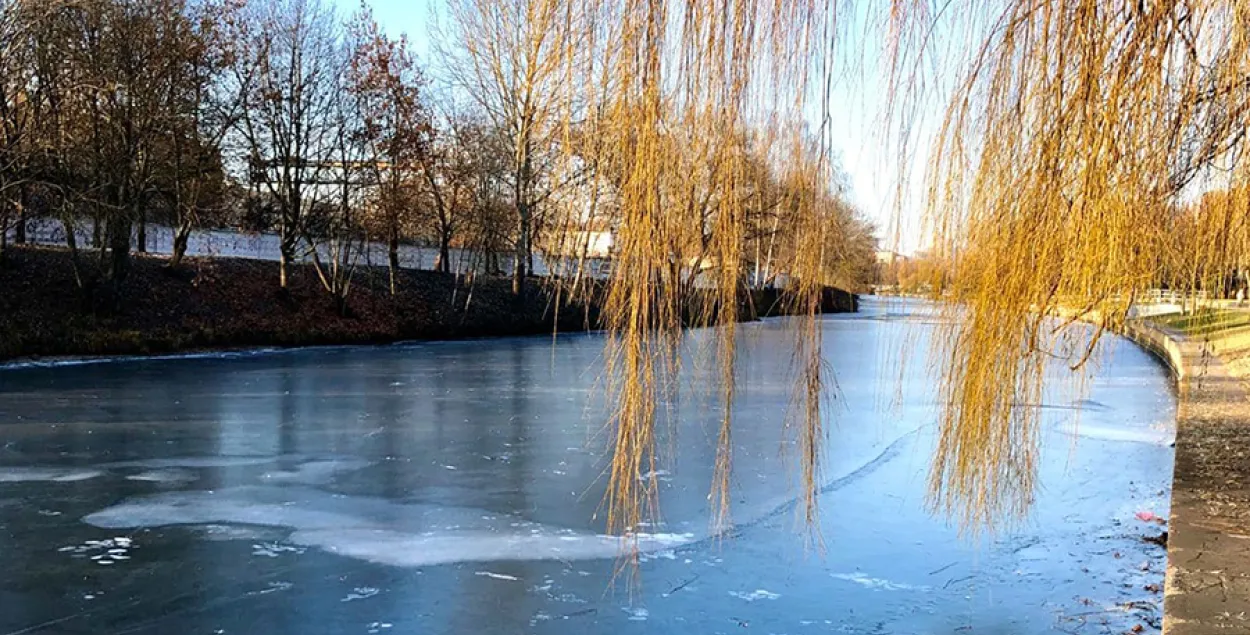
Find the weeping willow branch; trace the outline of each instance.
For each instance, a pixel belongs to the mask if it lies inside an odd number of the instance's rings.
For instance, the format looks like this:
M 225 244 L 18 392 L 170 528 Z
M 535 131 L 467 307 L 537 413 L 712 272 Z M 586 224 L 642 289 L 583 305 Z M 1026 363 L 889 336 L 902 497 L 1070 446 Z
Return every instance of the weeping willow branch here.
M 1035 483 L 1039 422 L 1038 405 L 1049 365 L 1057 358 L 1078 370 L 1086 367 L 1101 331 L 1124 322 L 1141 291 L 1161 284 L 1188 290 L 1214 290 L 1229 270 L 1246 262 L 1245 118 L 1250 109 L 1250 1 L 957 0 L 892 0 L 873 11 L 886 35 L 886 115 L 898 139 L 899 189 L 904 189 L 911 140 L 937 90 L 948 105 L 934 139 L 925 189 L 935 255 L 934 285 L 952 313 L 933 353 L 942 370 L 941 435 L 930 478 L 933 506 L 978 528 L 1027 510 Z M 803 309 L 796 342 L 796 411 L 804 520 L 814 523 L 828 373 L 823 368 L 817 310 L 841 231 L 825 138 L 840 14 L 866 5 L 832 0 L 472 0 L 481 11 L 507 6 L 520 20 L 558 22 L 557 43 L 564 66 L 538 65 L 561 79 L 561 104 L 541 127 L 541 138 L 592 138 L 593 151 L 578 156 L 612 194 L 604 211 L 617 239 L 603 318 L 611 336 L 608 360 L 613 460 L 606 500 L 610 528 L 628 535 L 658 511 L 654 473 L 657 412 L 678 371 L 677 347 L 687 326 L 715 326 L 723 413 L 712 502 L 717 523 L 727 523 L 737 356 L 734 342 L 749 242 L 762 233 L 761 208 L 786 217 L 785 230 L 769 237 L 767 270 L 773 270 L 772 245 L 788 245 L 774 266 L 788 276 L 790 301 Z M 764 207 L 751 147 L 766 146 L 785 195 Z M 1098 318 L 1092 336 L 1077 325 L 1054 329 L 1049 315 L 1070 308 Z M 490 81 L 505 87 L 527 84 L 523 66 L 491 65 Z M 823 110 L 815 143 L 803 130 L 810 102 Z
M 1186 291 L 1215 290 L 1229 270 L 1246 264 L 1244 129 L 1250 94 L 1244 79 L 1250 70 L 1247 42 L 1250 2 L 1195 0 L 1172 2 L 1046 0 L 1009 2 L 1003 7 L 968 1 L 940 31 L 988 18 L 983 36 L 955 72 L 958 80 L 933 149 L 927 190 L 938 257 L 948 263 L 952 280 L 943 297 L 957 316 L 934 353 L 943 370 L 941 436 L 930 479 L 933 505 L 976 528 L 1026 512 L 1035 483 L 1039 417 L 1039 404 L 1046 366 L 1056 355 L 1077 371 L 1084 368 L 1101 331 L 1123 322 L 1141 291 L 1162 285 Z M 1095 317 L 1096 329 L 1083 345 L 1071 345 L 1073 326 L 1054 330 L 1041 324 L 1053 313 L 1068 308 Z M 931 31 L 933 24 L 916 21 L 902 28 Z

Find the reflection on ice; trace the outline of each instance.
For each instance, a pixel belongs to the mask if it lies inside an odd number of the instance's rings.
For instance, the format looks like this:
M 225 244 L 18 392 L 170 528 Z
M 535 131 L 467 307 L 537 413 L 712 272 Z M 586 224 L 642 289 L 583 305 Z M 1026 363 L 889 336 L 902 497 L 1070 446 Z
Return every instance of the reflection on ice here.
M 290 538 L 295 543 L 318 547 L 337 554 L 381 564 L 396 566 L 415 567 L 464 562 L 493 562 L 515 560 L 576 560 L 607 559 L 619 556 L 627 546 L 617 537 L 585 533 L 570 535 L 556 535 L 558 528 L 545 526 L 537 533 L 497 533 L 489 531 L 456 530 L 442 533 L 414 533 L 378 529 L 318 530 L 296 531 Z M 650 534 L 638 536 L 639 548 L 643 551 L 668 547 L 693 541 L 692 534 Z
M 382 499 L 336 495 L 308 488 L 253 486 L 214 491 L 170 492 L 137 498 L 86 516 L 83 521 L 100 528 L 136 528 L 173 525 L 249 525 L 292 529 L 291 543 L 371 562 L 395 566 L 416 567 L 459 562 L 488 562 L 512 560 L 575 560 L 616 558 L 624 546 L 619 538 L 541 524 L 480 509 L 397 503 Z M 667 549 L 694 541 L 693 534 L 637 534 L 638 550 L 645 552 Z
M 59 468 L 17 467 L 0 468 L 0 483 L 37 482 L 75 482 L 89 480 L 101 476 L 103 472 L 93 469 Z
M 867 588 L 876 590 L 893 591 L 910 591 L 914 590 L 929 591 L 929 587 L 925 586 L 918 586 L 877 578 L 870 577 L 858 572 L 852 574 L 834 573 L 829 576 L 833 578 L 854 583 Z
M 117 462 L 105 465 L 111 468 L 132 468 L 155 469 L 186 468 L 223 468 L 265 465 L 273 463 L 278 459 L 274 457 L 256 456 L 205 456 L 203 457 L 190 457 L 162 458 Z
M 166 469 L 153 469 L 125 477 L 133 481 L 151 482 L 169 485 L 177 485 L 192 482 L 198 479 L 195 474 L 183 469 L 177 468 L 170 468 Z
M 338 475 L 347 472 L 363 469 L 370 466 L 371 462 L 358 459 L 329 459 L 310 461 L 302 464 L 293 470 L 282 470 L 265 473 L 262 478 L 273 482 L 296 483 L 311 485 L 317 485 L 329 483 Z
M 1175 429 L 1116 427 L 1089 425 L 1072 422 L 1061 426 L 1060 431 L 1067 435 L 1084 438 L 1120 442 L 1140 443 L 1165 447 L 1174 445 L 1175 439 Z

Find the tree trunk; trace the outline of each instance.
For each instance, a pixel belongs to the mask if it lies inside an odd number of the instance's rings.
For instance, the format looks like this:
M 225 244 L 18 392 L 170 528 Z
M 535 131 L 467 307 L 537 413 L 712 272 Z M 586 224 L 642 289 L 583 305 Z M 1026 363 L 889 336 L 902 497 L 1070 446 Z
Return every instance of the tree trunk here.
M 82 272 L 79 256 L 79 250 L 73 224 L 68 220 L 63 218 L 62 223 L 66 233 L 66 238 L 67 246 L 70 252 L 72 266 L 76 284 L 80 290 L 85 290 L 85 283 Z
M 290 257 L 284 244 L 280 249 L 279 268 L 280 288 L 284 290 L 288 289 L 288 264 Z
M 512 290 L 513 294 L 521 297 L 525 293 L 526 277 L 526 260 L 518 249 L 514 257 L 514 266 Z
M 18 214 L 17 219 L 17 224 L 15 229 L 14 244 L 23 244 L 27 242 L 27 210 L 24 200 L 19 200 L 17 207 Z
M 117 217 L 108 224 L 109 244 L 109 255 L 107 272 L 109 280 L 117 287 L 124 281 L 128 270 L 130 250 L 132 224 L 128 218 Z
M 103 218 L 98 208 L 97 207 L 93 219 L 93 230 L 91 247 L 99 249 L 103 249 Z
M 279 266 L 280 288 L 284 290 L 288 289 L 288 267 L 294 257 L 295 241 L 290 235 L 290 231 L 287 227 L 287 223 L 284 221 L 280 230 L 280 243 Z
M 450 235 L 446 232 L 441 232 L 440 241 L 438 263 L 436 270 L 446 273 L 451 273 L 450 260 Z
M 7 214 L 0 218 L 0 267 L 4 266 L 7 255 L 8 232 L 7 223 Z
M 179 225 L 175 232 L 172 248 L 172 255 L 169 265 L 172 269 L 180 266 L 188 248 L 189 238 L 191 229 L 189 225 Z
M 390 228 L 388 244 L 389 267 L 390 279 L 390 291 L 392 296 L 396 294 L 397 288 L 397 280 L 399 268 L 399 257 L 398 253 L 399 243 L 399 235 L 397 226 L 393 223 Z
M 146 211 L 140 211 L 138 218 L 139 220 L 137 238 L 137 251 L 140 253 L 147 253 Z
M 523 202 L 517 205 L 520 218 L 520 223 L 517 247 L 514 258 L 513 292 L 516 296 L 524 294 L 530 259 L 530 222 L 528 205 Z

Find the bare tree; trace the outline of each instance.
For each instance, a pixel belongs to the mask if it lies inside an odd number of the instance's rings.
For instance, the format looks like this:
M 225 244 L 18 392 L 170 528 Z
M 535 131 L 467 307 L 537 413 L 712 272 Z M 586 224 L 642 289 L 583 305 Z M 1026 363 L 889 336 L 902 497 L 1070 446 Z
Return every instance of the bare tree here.
M 289 267 L 305 233 L 308 213 L 324 193 L 318 185 L 335 144 L 335 93 L 341 87 L 335 74 L 341 69 L 326 61 L 339 58 L 340 29 L 333 12 L 318 0 L 259 0 L 250 19 L 253 30 L 244 33 L 248 47 L 240 54 L 233 71 L 234 82 L 244 95 L 244 109 L 239 128 L 246 142 L 250 180 L 266 191 L 278 205 L 279 257 L 279 285 L 287 289 Z
M 25 242 L 27 210 L 24 192 L 31 176 L 30 171 L 33 152 L 32 138 L 38 106 L 30 91 L 34 68 L 30 58 L 32 51 L 30 44 L 32 31 L 38 27 L 41 12 L 33 4 L 12 0 L 3 0 L 0 4 L 0 265 L 3 264 L 10 229 L 14 230 L 16 242 Z
M 508 176 L 515 216 L 513 292 L 523 292 L 532 259 L 535 228 L 539 220 L 540 189 L 551 182 L 560 127 L 568 121 L 574 105 L 571 68 L 581 32 L 575 17 L 576 3 L 566 0 L 451 0 L 450 14 L 456 37 L 456 48 L 443 41 L 440 50 L 452 82 L 470 96 L 507 140 L 510 154 Z
M 353 96 L 348 75 L 349 51 L 340 48 L 334 57 L 322 58 L 321 63 L 333 71 L 337 88 L 333 93 L 330 125 L 331 141 L 320 177 L 311 184 L 330 193 L 319 205 L 316 229 L 306 227 L 303 233 L 314 268 L 322 285 L 333 299 L 339 312 L 345 316 L 348 312 L 348 299 L 357 265 L 368 241 L 358 213 L 361 203 L 362 181 L 375 171 L 376 163 L 363 139 L 364 120 L 360 101 Z
M 242 115 L 243 94 L 224 81 L 227 71 L 239 52 L 243 4 L 241 0 L 205 0 L 189 9 L 187 17 L 176 26 L 177 39 L 181 43 L 182 59 L 171 78 L 168 97 L 173 129 L 165 167 L 167 178 L 165 184 L 173 214 L 174 232 L 170 267 L 178 267 L 186 254 L 191 232 L 200 225 L 202 212 L 222 200 L 225 176 L 222 150 L 226 137 Z
M 437 240 L 439 253 L 435 269 L 445 273 L 452 272 L 450 248 L 453 239 L 474 208 L 474 189 L 485 185 L 481 180 L 491 160 L 489 154 L 494 150 L 482 142 L 484 137 L 490 134 L 488 125 L 465 116 L 453 114 L 448 116 L 430 151 L 425 154 L 422 173 L 429 201 L 429 220 Z
M 398 250 L 402 226 L 415 212 L 415 182 L 425 167 L 432 127 L 429 114 L 421 98 L 425 81 L 405 38 L 391 39 L 384 34 L 365 4 L 352 23 L 352 55 L 346 86 L 355 97 L 360 118 L 358 136 L 369 156 L 368 172 L 376 189 L 376 203 L 381 212 L 388 248 L 391 294 L 395 293 L 399 259 Z
M 62 63 L 72 68 L 73 83 L 66 95 L 71 105 L 61 113 L 76 130 L 78 143 L 61 148 L 77 175 L 73 196 L 100 211 L 107 222 L 107 276 L 117 285 L 125 279 L 135 224 L 144 225 L 148 205 L 157 191 L 156 176 L 163 148 L 171 135 L 172 114 L 168 107 L 169 87 L 181 67 L 185 51 L 182 37 L 186 17 L 184 0 L 91 0 L 60 7 L 72 35 Z

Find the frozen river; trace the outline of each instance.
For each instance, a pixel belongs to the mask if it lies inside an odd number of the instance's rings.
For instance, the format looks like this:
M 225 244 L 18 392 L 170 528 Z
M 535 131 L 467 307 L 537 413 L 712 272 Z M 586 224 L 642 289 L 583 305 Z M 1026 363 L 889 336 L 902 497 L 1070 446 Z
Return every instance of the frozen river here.
M 1176 408 L 1165 370 L 1146 354 L 1116 338 L 1083 400 L 1079 427 L 1073 427 L 1074 400 L 1050 397 L 1038 496 L 1031 517 L 1018 527 L 974 542 L 925 510 L 926 469 L 935 439 L 934 377 L 924 356 L 931 327 L 922 306 L 868 301 L 860 314 L 825 318 L 825 352 L 838 377 L 821 498 L 824 554 L 807 548 L 795 525 L 793 467 L 784 455 L 779 421 L 788 403 L 789 334 L 782 319 L 744 326 L 733 475 L 734 530 L 722 539 L 709 536 L 707 500 L 717 421 L 713 396 L 685 385 L 671 407 L 678 422 L 664 434 L 660 481 L 664 523 L 645 529 L 640 584 L 631 590 L 617 577 L 619 545 L 601 532 L 604 453 L 599 373 L 604 340 L 596 335 L 326 349 L 6 369 L 0 378 L 0 633 L 268 634 L 408 633 L 982 633 L 1115 632 L 1156 624 L 1165 560 L 1164 549 L 1140 540 L 1161 530 L 1135 516 L 1143 510 L 1166 516 L 1173 456 L 1169 443 Z M 686 366 L 696 386 L 716 372 L 692 358 Z

